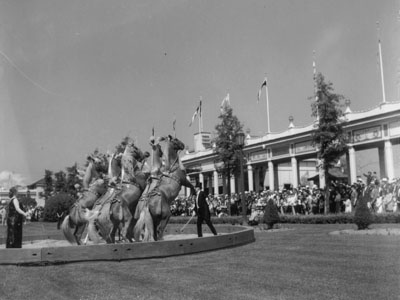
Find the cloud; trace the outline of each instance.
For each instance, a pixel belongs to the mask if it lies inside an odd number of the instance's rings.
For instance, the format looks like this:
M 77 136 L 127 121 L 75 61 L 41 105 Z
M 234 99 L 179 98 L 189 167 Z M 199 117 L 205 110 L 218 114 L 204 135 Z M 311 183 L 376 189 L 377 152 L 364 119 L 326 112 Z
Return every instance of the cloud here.
M 13 186 L 18 185 L 22 186 L 26 185 L 25 180 L 26 182 L 26 178 L 20 174 L 11 172 L 12 171 L 5 170 L 0 172 L 0 186 L 7 188 Z

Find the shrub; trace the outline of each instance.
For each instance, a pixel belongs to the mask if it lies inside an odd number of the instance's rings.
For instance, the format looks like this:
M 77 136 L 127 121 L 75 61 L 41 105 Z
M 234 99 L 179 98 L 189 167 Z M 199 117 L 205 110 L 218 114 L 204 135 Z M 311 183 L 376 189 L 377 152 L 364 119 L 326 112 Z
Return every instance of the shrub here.
M 281 214 L 279 215 L 280 219 L 279 223 L 294 224 L 350 224 L 355 223 L 355 216 L 352 212 L 351 214 L 345 213 L 341 213 L 339 214 L 329 214 L 325 215 L 321 214 L 311 215 L 303 215 Z M 400 212 L 390 212 L 386 213 L 377 214 L 371 213 L 372 223 L 377 224 L 400 223 Z M 244 225 L 248 224 L 242 220 L 244 219 L 240 216 L 228 216 L 219 218 L 212 216 L 212 224 L 221 224 Z M 187 216 L 174 216 L 170 218 L 170 224 L 185 224 L 191 218 Z M 196 224 L 196 218 L 193 218 L 189 224 Z
M 374 220 L 373 221 L 374 218 L 369 208 L 368 207 L 367 202 L 368 198 L 364 196 L 358 201 L 355 212 L 354 217 L 354 222 L 357 226 L 359 230 L 363 230 L 368 228 L 370 224 L 372 224 Z
M 274 225 L 275 224 L 280 222 L 280 216 L 279 218 L 278 210 L 273 199 L 269 199 L 265 208 L 265 210 L 263 218 L 263 223 L 266 223 L 268 227 L 267 229 L 272 229 Z
M 59 193 L 47 199 L 45 203 L 44 212 L 44 221 L 57 221 L 57 211 L 67 211 L 71 205 L 75 202 L 74 198 L 70 195 L 65 193 Z

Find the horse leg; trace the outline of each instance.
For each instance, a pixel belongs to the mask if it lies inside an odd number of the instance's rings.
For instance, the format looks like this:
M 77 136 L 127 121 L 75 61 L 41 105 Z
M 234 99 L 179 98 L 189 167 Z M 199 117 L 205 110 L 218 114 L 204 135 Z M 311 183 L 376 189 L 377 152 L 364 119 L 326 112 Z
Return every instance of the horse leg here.
M 120 205 L 119 210 L 120 219 L 123 220 L 123 224 L 121 230 L 121 234 L 123 242 L 128 242 L 126 241 L 132 242 L 132 237 L 130 232 L 129 231 L 130 224 L 133 218 L 133 217 L 129 209 L 126 205 Z
M 79 224 L 77 225 L 76 225 L 75 229 L 74 234 L 73 234 L 78 245 L 82 245 L 81 238 L 84 231 L 86 227 L 86 224 Z
M 160 222 L 160 226 L 159 224 L 158 229 L 157 236 L 158 240 L 162 240 L 163 238 L 164 231 L 168 223 L 171 216 L 171 214 L 169 210 L 168 213 L 164 216 Z
M 137 220 L 132 217 L 130 222 L 129 223 L 127 230 L 127 236 L 126 236 L 129 241 L 132 242 L 133 242 L 133 230 L 136 224 L 136 222 Z
M 114 223 L 111 231 L 108 237 L 107 238 L 107 243 L 115 243 L 115 235 L 117 231 L 119 228 L 119 227 L 117 223 Z

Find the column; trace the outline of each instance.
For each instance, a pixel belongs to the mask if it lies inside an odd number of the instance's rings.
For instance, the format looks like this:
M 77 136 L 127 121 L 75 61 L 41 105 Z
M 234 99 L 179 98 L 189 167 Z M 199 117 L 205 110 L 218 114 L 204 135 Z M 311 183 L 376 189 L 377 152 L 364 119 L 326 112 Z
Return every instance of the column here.
M 213 183 L 212 179 L 212 175 L 210 172 L 207 178 L 208 190 L 208 194 L 213 194 L 212 183 Z
M 231 193 L 235 193 L 236 192 L 235 185 L 235 176 L 233 175 L 231 175 L 230 180 L 231 189 Z
M 259 190 L 260 174 L 260 171 L 257 167 L 255 170 L 255 180 L 256 184 L 255 186 L 255 190 L 258 194 Z
M 247 165 L 248 175 L 248 191 L 254 191 L 254 186 L 253 173 L 253 169 L 251 164 L 249 164 Z
M 268 161 L 268 167 L 269 181 L 270 191 L 274 191 L 275 190 L 274 175 L 274 165 L 272 161 Z
M 201 173 L 199 173 L 199 181 L 202 185 L 202 190 L 204 190 L 204 175 Z
M 318 167 L 319 175 L 319 187 L 322 189 L 324 189 L 326 185 L 326 180 L 324 170 L 322 166 L 322 161 L 320 160 L 318 160 L 318 165 L 321 167 Z
M 186 191 L 185 196 L 188 197 L 189 196 L 191 192 L 190 188 L 186 188 Z M 190 176 L 186 176 L 186 178 L 190 183 L 191 181 L 191 180 Z
M 378 150 L 379 164 L 380 172 L 379 177 L 382 178 L 387 177 L 386 162 L 385 154 L 386 150 L 386 142 L 384 146 L 385 147 L 379 147 Z
M 394 166 L 393 151 L 392 144 L 390 140 L 386 140 L 384 144 L 385 160 L 386 174 L 388 179 L 390 180 L 394 178 Z
M 298 166 L 296 157 L 292 156 L 291 159 L 291 164 L 293 180 L 292 182 L 293 188 L 298 188 Z
M 219 195 L 219 187 L 218 172 L 216 171 L 213 172 L 214 188 L 214 195 Z
M 349 146 L 348 150 L 349 160 L 350 181 L 350 184 L 352 184 L 356 182 L 357 180 L 357 176 L 356 161 L 355 150 L 353 146 Z

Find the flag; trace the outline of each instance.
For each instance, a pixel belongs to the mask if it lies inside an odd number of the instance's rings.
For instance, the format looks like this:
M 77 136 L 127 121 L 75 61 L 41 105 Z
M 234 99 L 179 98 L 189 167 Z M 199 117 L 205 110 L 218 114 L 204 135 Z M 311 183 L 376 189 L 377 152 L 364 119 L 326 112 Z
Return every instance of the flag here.
M 261 85 L 261 86 L 258 92 L 257 104 L 260 100 L 260 99 L 263 87 L 266 86 L 267 86 L 267 78 L 265 78 Z
M 173 131 L 175 131 L 176 119 L 177 118 L 174 118 L 173 123 Z
M 189 128 L 192 125 L 195 119 L 198 114 L 201 116 L 201 100 L 200 103 L 198 107 L 196 109 L 189 124 Z
M 152 135 L 154 138 L 154 132 L 155 134 L 154 129 L 154 125 L 152 128 Z
M 229 92 L 224 99 L 223 99 L 220 107 L 221 113 L 224 113 L 225 112 L 225 108 L 228 104 L 229 107 L 230 103 L 230 99 Z
M 202 115 L 202 102 L 200 99 L 199 106 L 199 117 L 203 116 Z

